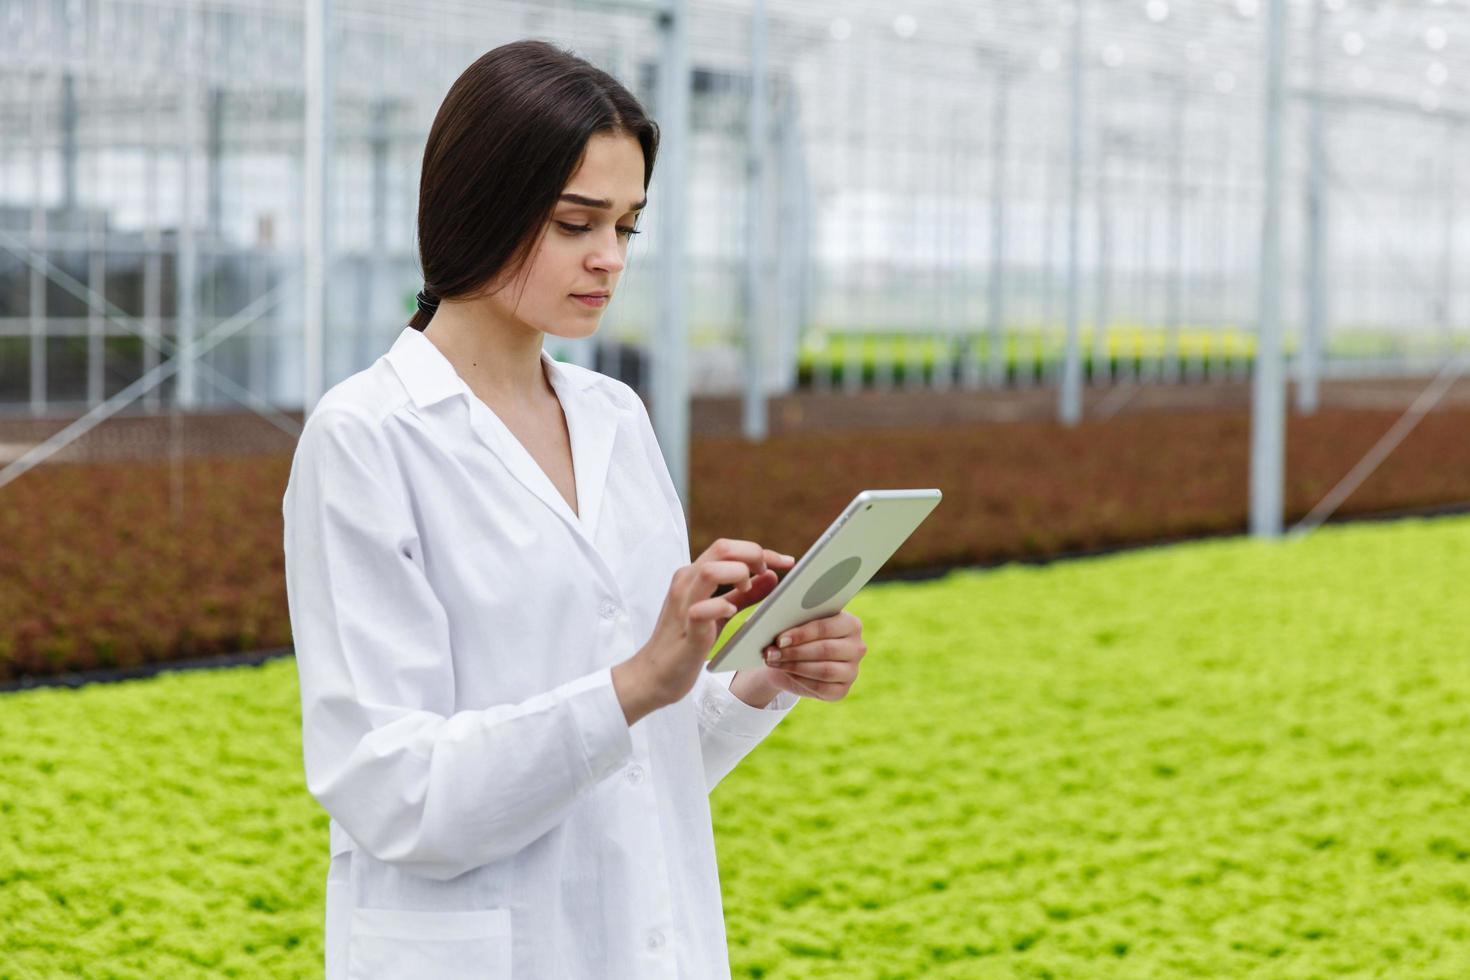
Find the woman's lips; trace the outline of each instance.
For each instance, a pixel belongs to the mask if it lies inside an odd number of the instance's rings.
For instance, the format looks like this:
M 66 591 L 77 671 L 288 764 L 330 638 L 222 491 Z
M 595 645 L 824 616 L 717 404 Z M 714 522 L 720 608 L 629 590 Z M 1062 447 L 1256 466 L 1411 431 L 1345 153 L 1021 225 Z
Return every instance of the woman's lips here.
M 588 307 L 596 308 L 600 308 L 606 304 L 609 298 L 608 296 L 586 295 L 572 294 L 572 297 Z

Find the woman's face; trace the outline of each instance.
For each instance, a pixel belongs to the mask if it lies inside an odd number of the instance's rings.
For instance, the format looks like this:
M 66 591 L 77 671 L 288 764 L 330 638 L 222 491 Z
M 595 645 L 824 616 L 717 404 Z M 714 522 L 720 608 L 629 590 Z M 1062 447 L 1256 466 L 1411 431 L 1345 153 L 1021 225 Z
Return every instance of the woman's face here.
M 545 333 L 574 339 L 593 335 L 615 291 L 639 213 L 646 201 L 643 188 L 644 160 L 641 146 L 634 137 L 624 134 L 597 133 L 589 139 L 582 162 L 568 182 L 523 271 L 509 287 L 487 297 L 502 315 Z M 578 296 L 606 293 L 600 302 L 588 302 Z

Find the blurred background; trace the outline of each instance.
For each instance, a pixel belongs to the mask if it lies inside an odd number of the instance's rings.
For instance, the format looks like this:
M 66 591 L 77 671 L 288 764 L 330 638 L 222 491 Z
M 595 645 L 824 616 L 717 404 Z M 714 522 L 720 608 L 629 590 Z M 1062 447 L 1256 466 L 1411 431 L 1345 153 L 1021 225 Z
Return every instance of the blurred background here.
M 1466 183 L 1469 29 L 1461 0 L 1312 2 L 1105 0 L 1052 4 L 922 2 L 894 8 L 819 2 L 511 2 L 6 0 L 0 55 L 0 513 L 7 517 L 11 614 L 0 619 L 0 659 L 12 676 L 285 643 L 275 504 L 301 420 L 326 388 L 381 356 L 404 327 L 421 281 L 415 249 L 417 172 L 428 127 L 452 79 L 486 49 L 523 36 L 551 39 L 613 73 L 649 107 L 665 133 L 647 221 L 599 332 L 583 342 L 547 337 L 550 353 L 628 381 L 646 400 L 697 540 L 739 534 L 803 548 L 857 488 L 932 485 L 960 495 L 893 567 L 936 567 L 1245 529 L 1267 537 L 1340 514 L 1454 506 L 1470 501 L 1465 429 L 1470 383 L 1459 378 L 1470 342 L 1470 211 Z M 119 577 L 178 576 L 170 607 L 130 634 L 132 600 L 99 619 L 98 603 Z M 808 478 L 799 461 L 842 451 L 842 437 L 861 440 L 852 466 L 824 480 Z M 70 528 L 60 498 L 93 515 Z M 190 593 L 213 590 L 207 624 Z M 736 507 L 727 488 L 741 486 L 754 502 Z
M 954 568 L 1062 558 L 1206 536 L 1300 537 L 1328 521 L 1470 510 L 1470 12 L 1467 0 L 1086 0 L 1071 2 L 756 0 L 424 0 L 0 0 L 0 685 L 13 689 L 153 673 L 161 665 L 257 663 L 291 653 L 282 566 L 280 502 L 300 426 L 325 389 L 381 357 L 405 326 L 422 283 L 415 251 L 417 177 L 427 130 L 450 83 L 485 50 L 524 37 L 549 39 L 616 75 L 660 122 L 664 141 L 640 235 L 598 334 L 582 342 L 547 336 L 550 353 L 627 381 L 645 398 L 687 512 L 695 555 L 717 537 L 746 537 L 798 555 L 861 488 L 941 487 L 945 502 L 885 568 L 886 575 L 941 579 Z M 312 962 L 316 865 L 300 875 L 294 962 Z M 324 836 L 287 753 L 275 775 L 301 827 Z M 1470 549 L 1416 532 L 1443 585 Z M 1074 609 L 1071 622 L 1098 651 L 1132 634 Z M 1052 594 L 1043 587 L 1002 610 L 1014 626 Z M 1235 607 L 1193 610 L 1202 622 L 1249 620 Z M 1001 945 L 1020 956 L 1035 929 L 1023 923 Z M 1396 594 L 1365 571 L 1352 581 L 1381 599 Z M 1463 633 L 1444 628 L 1439 653 L 1464 654 Z M 1347 567 L 1328 554 L 1284 577 Z M 1439 604 L 1424 615 L 1463 623 L 1464 608 Z M 1153 585 L 1096 606 L 1116 614 Z M 205 972 L 229 960 L 174 951 Z M 984 608 L 983 585 L 956 607 Z M 1166 621 L 1152 606 L 1127 623 Z M 1375 567 L 1416 569 L 1402 554 Z M 895 620 L 920 615 L 894 597 Z M 37 976 L 56 964 L 34 949 Z M 287 900 L 251 898 L 256 913 Z M 289 686 L 272 704 L 293 711 Z
M 153 3 L 13 0 L 5 5 L 0 296 L 0 402 L 8 417 L 53 417 L 95 409 L 181 350 L 193 351 L 178 370 L 138 393 L 136 412 L 240 410 L 247 394 L 276 409 L 300 409 L 308 386 L 303 268 L 317 259 L 314 223 L 325 219 L 325 303 L 319 389 L 365 366 L 396 337 L 419 285 L 414 240 L 418 171 L 426 130 L 449 84 L 477 55 L 505 40 L 536 35 L 562 43 L 617 76 L 658 116 L 665 71 L 689 75 L 688 120 L 661 120 L 688 140 L 685 215 L 690 394 L 738 392 L 753 318 L 768 395 L 812 388 L 958 387 L 1056 383 L 1071 305 L 1076 305 L 1090 381 L 1206 382 L 1247 376 L 1254 345 L 1265 168 L 1267 14 L 1261 1 L 1090 0 L 1077 33 L 1072 4 L 914 3 L 902 10 L 818 2 L 690 3 L 677 65 L 654 3 L 334 3 L 315 37 L 308 2 Z M 1456 272 L 1470 242 L 1456 210 L 1465 211 L 1465 9 L 1458 1 L 1288 3 L 1285 24 L 1280 281 L 1291 363 L 1324 378 L 1431 374 L 1470 330 L 1470 277 Z M 591 343 L 557 342 L 558 354 L 641 380 L 659 313 L 660 228 L 639 242 L 618 297 Z M 310 154 L 324 154 L 326 199 L 314 201 Z M 1084 74 L 1080 119 L 1074 119 L 1071 78 Z M 754 269 L 756 316 L 744 283 Z

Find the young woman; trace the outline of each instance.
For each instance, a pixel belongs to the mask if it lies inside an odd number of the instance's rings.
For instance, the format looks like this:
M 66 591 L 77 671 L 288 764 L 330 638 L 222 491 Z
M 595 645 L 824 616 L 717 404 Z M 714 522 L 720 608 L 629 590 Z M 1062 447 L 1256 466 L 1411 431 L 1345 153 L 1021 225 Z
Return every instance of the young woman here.
M 653 170 L 658 130 L 622 85 L 584 61 L 541 42 L 514 42 L 483 55 L 454 83 L 434 121 L 423 158 L 418 230 L 425 285 L 418 312 L 383 358 L 328 390 L 305 424 L 283 501 L 288 598 L 299 668 L 306 786 L 331 816 L 324 961 L 329 978 L 684 978 L 729 977 L 708 793 L 804 696 L 833 701 L 846 695 L 865 650 L 858 620 L 846 612 L 794 629 L 780 663 L 734 674 L 704 671 L 707 655 L 732 614 L 767 594 L 794 559 L 745 540 L 720 539 L 691 564 L 683 512 L 641 400 L 626 384 L 546 355 L 543 336 L 588 337 L 616 288 Z

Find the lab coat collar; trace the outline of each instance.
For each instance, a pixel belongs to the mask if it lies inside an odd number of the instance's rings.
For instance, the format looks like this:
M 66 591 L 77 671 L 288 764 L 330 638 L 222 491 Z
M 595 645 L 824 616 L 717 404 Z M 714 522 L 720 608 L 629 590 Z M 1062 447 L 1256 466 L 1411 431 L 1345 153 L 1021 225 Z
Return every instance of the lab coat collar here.
M 578 506 L 575 514 L 542 468 L 491 409 L 472 392 L 447 359 L 422 332 L 410 326 L 405 327 L 386 356 L 417 408 L 425 409 L 453 396 L 462 396 L 468 406 L 471 428 L 483 443 L 503 462 L 512 475 L 568 524 L 593 552 L 601 557 L 593 544 L 621 409 L 611 402 L 594 402 L 583 394 L 597 379 L 596 372 L 570 371 L 543 349 L 540 356 L 565 415 L 570 436 Z
M 472 394 L 440 350 L 419 330 L 406 325 L 386 355 L 417 407 L 423 408 L 458 394 Z M 584 390 L 596 381 L 596 373 L 588 372 L 579 380 L 574 380 L 562 365 L 542 348 L 541 359 L 547 366 L 548 375 L 560 392 L 562 386 Z

